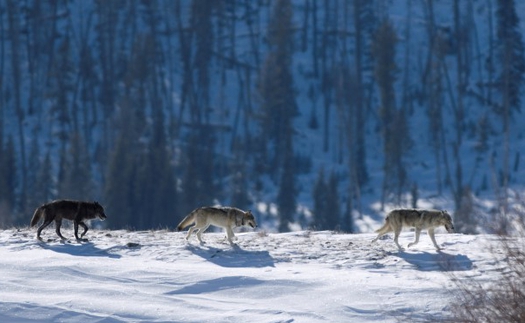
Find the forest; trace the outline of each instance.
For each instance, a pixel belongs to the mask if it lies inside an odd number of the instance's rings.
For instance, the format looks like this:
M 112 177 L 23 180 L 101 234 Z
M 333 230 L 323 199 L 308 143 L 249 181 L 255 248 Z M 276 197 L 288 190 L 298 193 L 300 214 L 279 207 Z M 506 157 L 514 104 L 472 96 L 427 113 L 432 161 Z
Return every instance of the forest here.
M 512 0 L 296 0 L 0 0 L 0 227 L 27 225 L 35 207 L 57 198 L 96 200 L 106 207 L 107 228 L 152 229 L 174 227 L 181 217 L 199 206 L 220 204 L 255 210 L 262 222 L 281 232 L 298 227 L 353 232 L 355 219 L 361 217 L 371 199 L 386 205 L 417 206 L 418 196 L 450 195 L 458 228 L 464 232 L 476 232 L 471 201 L 486 193 L 499 203 L 498 212 L 508 213 L 508 191 L 520 186 L 520 150 L 523 140 L 523 84 L 525 70 L 523 4 Z

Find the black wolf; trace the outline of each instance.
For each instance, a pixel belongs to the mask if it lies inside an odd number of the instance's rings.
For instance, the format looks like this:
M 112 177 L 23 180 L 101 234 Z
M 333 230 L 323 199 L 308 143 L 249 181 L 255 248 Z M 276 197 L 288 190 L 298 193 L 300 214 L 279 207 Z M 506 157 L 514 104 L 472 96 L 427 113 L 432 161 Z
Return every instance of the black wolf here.
M 104 221 L 107 217 L 102 206 L 97 202 L 89 202 L 70 200 L 56 200 L 41 206 L 36 209 L 30 222 L 30 226 L 33 227 L 43 218 L 44 222 L 37 230 L 37 239 L 41 240 L 40 234 L 42 230 L 50 224 L 54 220 L 57 235 L 62 239 L 65 240 L 60 231 L 61 224 L 63 219 L 74 221 L 74 232 L 76 240 L 81 240 L 88 230 L 88 226 L 83 221 L 98 218 Z M 84 230 L 80 237 L 78 237 L 78 228 L 79 224 Z

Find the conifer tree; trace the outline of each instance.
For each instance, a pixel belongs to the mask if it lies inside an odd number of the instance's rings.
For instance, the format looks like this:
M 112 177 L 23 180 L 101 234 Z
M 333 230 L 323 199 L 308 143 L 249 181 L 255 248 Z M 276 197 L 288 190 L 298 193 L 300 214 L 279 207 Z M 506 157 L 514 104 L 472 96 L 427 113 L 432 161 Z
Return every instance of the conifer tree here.
M 277 197 L 277 203 L 279 211 L 279 231 L 289 231 L 289 224 L 294 220 L 297 190 L 295 186 L 295 181 L 293 139 L 293 119 L 298 111 L 295 101 L 295 92 L 293 87 L 292 66 L 293 42 L 292 13 L 293 15 L 291 0 L 279 0 L 274 2 L 267 33 L 269 51 L 259 78 L 259 93 L 261 101 L 261 113 L 259 117 L 263 155 L 270 174 L 279 184 L 279 189 Z
M 313 207 L 313 228 L 319 230 L 323 230 L 327 227 L 326 222 L 327 222 L 326 215 L 327 203 L 328 197 L 327 199 L 328 190 L 326 182 L 323 168 L 319 171 L 317 179 L 313 188 L 312 196 L 314 204 Z
M 313 190 L 314 208 L 313 212 L 314 214 L 314 227 L 318 230 L 334 230 L 342 228 L 341 217 L 340 201 L 338 189 L 338 179 L 336 173 L 332 172 L 326 181 L 323 168 L 319 172 L 318 177 Z
M 91 164 L 88 152 L 83 138 L 78 132 L 71 135 L 68 149 L 61 157 L 61 164 L 62 168 L 60 171 L 62 175 L 60 179 L 58 187 L 59 195 L 62 198 L 85 200 L 90 200 L 94 198 L 94 184 L 92 180 Z
M 296 211 L 296 202 L 297 190 L 295 186 L 294 156 L 291 147 L 291 142 L 288 142 L 287 149 L 286 149 L 280 178 L 278 195 L 277 198 L 277 202 L 279 214 L 279 232 L 285 232 L 290 231 L 289 224 L 293 222 Z
M 387 197 L 391 194 L 395 194 L 398 200 L 407 181 L 407 174 L 403 159 L 404 154 L 410 148 L 411 144 L 408 132 L 407 117 L 404 110 L 396 108 L 396 100 L 394 87 L 398 70 L 395 59 L 396 55 L 395 47 L 397 42 L 397 36 L 393 26 L 389 20 L 385 20 L 379 28 L 375 36 L 372 50 L 375 60 L 375 66 L 374 73 L 380 94 L 380 103 L 379 112 L 383 142 L 383 152 L 384 156 L 383 169 L 382 205 L 383 207 Z
M 231 204 L 244 210 L 250 204 L 250 200 L 246 176 L 246 169 L 245 165 L 241 164 L 237 164 L 235 167 L 235 171 L 232 175 L 232 189 Z
M 10 136 L 4 148 L 0 141 L 0 153 L 1 151 L 0 161 L 0 227 L 5 227 L 13 224 L 13 211 L 15 207 L 16 197 L 15 193 L 17 181 L 16 178 L 16 159 L 13 138 Z
M 497 50 L 497 55 L 499 59 L 500 69 L 497 78 L 497 88 L 501 94 L 501 104 L 497 106 L 496 112 L 502 117 L 502 129 L 505 137 L 504 141 L 502 186 L 506 188 L 508 184 L 510 173 L 510 125 L 512 116 L 517 112 L 521 111 L 521 88 L 523 87 L 525 72 L 525 50 L 523 42 L 519 19 L 517 15 L 514 0 L 498 0 L 498 5 L 496 14 L 497 18 L 497 36 L 499 43 Z
M 331 230 L 341 230 L 341 214 L 340 201 L 338 189 L 338 178 L 335 172 L 332 172 L 329 178 L 327 185 L 327 195 L 325 215 L 326 219 L 327 225 L 326 229 Z
M 288 144 L 292 142 L 292 138 L 288 138 L 293 134 L 293 126 L 292 121 L 297 113 L 297 107 L 295 101 L 295 93 L 291 68 L 292 64 L 293 44 L 292 13 L 292 6 L 290 0 L 277 0 L 274 5 L 267 32 L 269 51 L 259 78 L 259 92 L 261 103 L 261 113 L 260 117 L 261 135 L 264 149 L 268 151 L 266 164 L 270 173 L 277 175 L 283 164 L 283 159 L 288 148 Z
M 206 131 L 205 127 L 199 127 L 199 129 L 195 129 L 189 133 L 186 139 L 186 146 L 182 157 L 183 159 L 181 185 L 181 192 L 180 211 L 184 214 L 188 213 L 198 206 L 207 205 L 211 205 L 218 191 L 213 177 L 214 175 L 215 151 L 214 153 L 215 139 L 211 133 Z
M 175 210 L 177 198 L 175 180 L 173 169 L 171 165 L 171 156 L 168 151 L 165 130 L 163 123 L 163 114 L 161 109 L 156 109 L 152 129 L 152 136 L 144 160 L 144 164 L 139 169 L 141 172 L 138 177 L 142 179 L 141 184 L 136 186 L 143 188 L 141 194 L 143 201 L 142 206 L 142 212 L 148 219 L 146 227 L 151 228 L 167 227 L 171 222 L 171 215 Z
M 116 229 L 129 228 L 135 228 L 132 218 L 134 214 L 133 209 L 133 192 L 135 185 L 135 168 L 137 151 L 133 148 L 133 138 L 129 130 L 129 123 L 124 130 L 120 133 L 115 146 L 109 157 L 109 163 L 105 177 L 104 196 L 105 207 L 108 214 L 118 214 L 118 216 L 108 217 L 107 221 L 110 228 Z
M 4 174 L 5 190 L 3 196 L 12 210 L 16 205 L 16 193 L 15 195 L 17 184 L 17 160 L 16 156 L 15 143 L 12 136 L 9 136 L 5 149 L 4 162 Z
M 36 138 L 33 138 L 31 145 L 31 149 L 30 154 L 33 158 L 28 159 L 27 181 L 28 185 L 26 189 L 26 197 L 24 205 L 21 205 L 21 210 L 25 210 L 22 212 L 31 212 L 35 207 L 44 202 L 35 199 L 36 195 L 36 184 L 41 165 L 40 156 L 40 149 L 38 141 Z
M 36 207 L 35 208 L 39 205 L 55 199 L 56 183 L 53 177 L 53 172 L 51 158 L 48 152 L 41 163 L 39 163 L 39 167 L 35 181 L 34 195 L 33 199 L 37 204 L 32 207 Z

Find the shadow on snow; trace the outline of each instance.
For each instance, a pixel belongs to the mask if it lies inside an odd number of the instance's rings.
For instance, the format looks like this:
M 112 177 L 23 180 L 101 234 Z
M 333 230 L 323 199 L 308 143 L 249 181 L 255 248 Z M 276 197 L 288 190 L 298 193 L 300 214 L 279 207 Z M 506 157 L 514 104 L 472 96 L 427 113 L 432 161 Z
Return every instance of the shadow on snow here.
M 250 251 L 241 249 L 238 245 L 233 245 L 228 249 L 222 249 L 203 245 L 195 246 L 190 244 L 185 248 L 194 254 L 211 262 L 222 267 L 235 268 L 250 267 L 255 268 L 274 267 L 275 263 L 273 259 L 268 251 Z
M 44 242 L 40 242 L 39 245 L 44 249 L 50 250 L 59 253 L 68 254 L 73 256 L 92 257 L 104 257 L 115 258 L 117 259 L 122 257 L 116 254 L 109 252 L 116 247 L 112 247 L 107 249 L 101 249 L 97 247 L 91 242 L 83 242 L 79 244 L 66 243 L 58 244 L 48 244 Z
M 309 285 L 303 282 L 285 279 L 260 280 L 252 277 L 240 276 L 227 276 L 218 278 L 200 281 L 191 284 L 177 290 L 170 291 L 164 294 L 167 295 L 180 295 L 189 294 L 194 295 L 215 292 L 227 292 L 231 295 L 239 295 L 245 292 L 251 294 L 248 290 L 252 288 L 257 288 L 257 293 L 258 297 L 265 298 L 275 297 L 275 295 L 294 294 L 300 291 L 304 291 L 309 288 Z M 235 293 L 231 293 L 230 291 L 235 291 Z
M 472 269 L 473 263 L 468 256 L 460 254 L 454 255 L 439 251 L 435 253 L 424 252 L 412 253 L 402 251 L 392 255 L 397 256 L 421 271 L 445 271 L 449 272 L 454 271 L 464 271 Z
M 215 279 L 201 281 L 192 285 L 187 286 L 178 290 L 166 293 L 169 295 L 182 294 L 197 294 L 208 293 L 211 291 L 225 290 L 239 288 L 244 287 L 248 287 L 260 285 L 266 283 L 263 281 L 249 277 L 235 276 L 230 277 L 223 277 Z

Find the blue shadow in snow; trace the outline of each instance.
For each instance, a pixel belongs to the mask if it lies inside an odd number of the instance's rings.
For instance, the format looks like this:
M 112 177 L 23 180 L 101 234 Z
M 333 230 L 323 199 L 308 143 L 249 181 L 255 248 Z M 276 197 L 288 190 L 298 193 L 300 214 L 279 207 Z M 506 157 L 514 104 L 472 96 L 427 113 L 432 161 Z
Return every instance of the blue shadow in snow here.
M 473 263 L 466 255 L 459 254 L 457 255 L 453 255 L 440 251 L 436 253 L 423 252 L 415 253 L 409 253 L 402 251 L 392 255 L 395 255 L 412 265 L 421 271 L 445 271 L 449 272 L 456 271 L 464 271 L 472 269 Z
M 274 260 L 271 256 L 268 251 L 249 251 L 241 249 L 239 246 L 235 245 L 231 246 L 230 249 L 221 249 L 213 247 L 201 246 L 203 245 L 196 246 L 189 244 L 186 248 L 194 254 L 222 267 L 235 268 L 249 267 L 253 268 L 274 267 L 275 265 Z
M 258 297 L 265 298 L 275 297 L 275 295 L 294 294 L 298 291 L 304 290 L 309 285 L 299 281 L 285 279 L 269 280 L 262 280 L 251 277 L 241 276 L 227 276 L 224 277 L 199 281 L 176 290 L 166 292 L 165 295 L 182 295 L 187 294 L 194 295 L 224 291 L 229 292 L 233 291 L 238 292 L 242 290 L 247 290 L 251 288 L 257 288 Z
M 265 283 L 264 281 L 256 279 L 250 277 L 236 276 L 232 276 L 230 277 L 223 277 L 215 279 L 201 281 L 192 285 L 187 286 L 177 290 L 166 293 L 167 295 L 186 294 L 198 294 L 207 293 L 215 291 L 224 290 L 234 289 L 244 287 L 248 287 L 260 285 Z
M 109 252 L 110 250 L 115 248 L 115 247 L 104 249 L 97 248 L 92 242 L 83 242 L 80 244 L 76 244 L 66 243 L 55 245 L 50 245 L 44 242 L 39 242 L 40 246 L 44 249 L 50 250 L 59 253 L 68 254 L 73 256 L 90 257 L 104 257 L 113 258 L 117 259 L 122 257 L 120 255 Z

